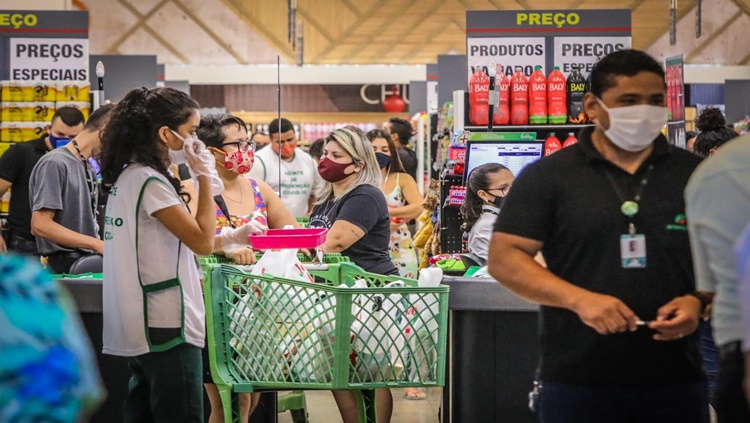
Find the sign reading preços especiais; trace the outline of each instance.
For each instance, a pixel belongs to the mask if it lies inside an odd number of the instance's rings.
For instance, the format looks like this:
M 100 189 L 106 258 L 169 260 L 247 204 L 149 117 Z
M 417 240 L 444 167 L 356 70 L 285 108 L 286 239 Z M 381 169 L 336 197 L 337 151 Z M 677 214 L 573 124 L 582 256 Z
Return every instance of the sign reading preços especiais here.
M 89 54 L 88 37 L 88 13 L 79 11 L 1 11 L 0 16 L 0 38 L 6 38 L 10 40 L 0 44 L 5 47 L 1 53 L 4 58 L 0 61 L 8 64 L 0 70 L 2 78 L 17 81 L 88 81 Z
M 519 70 L 529 76 L 536 66 L 541 66 L 546 75 L 550 73 L 553 66 L 559 66 L 566 76 L 577 66 L 585 77 L 597 61 L 608 54 L 619 50 L 631 48 L 630 25 L 631 19 L 630 10 L 560 10 L 556 11 L 467 11 L 467 54 L 469 75 L 478 69 L 486 69 L 491 60 L 502 66 L 502 73 L 509 75 Z
M 88 81 L 88 39 L 67 39 L 57 38 L 53 39 L 35 38 L 12 38 L 10 45 L 10 79 L 17 81 L 78 81 L 83 82 Z

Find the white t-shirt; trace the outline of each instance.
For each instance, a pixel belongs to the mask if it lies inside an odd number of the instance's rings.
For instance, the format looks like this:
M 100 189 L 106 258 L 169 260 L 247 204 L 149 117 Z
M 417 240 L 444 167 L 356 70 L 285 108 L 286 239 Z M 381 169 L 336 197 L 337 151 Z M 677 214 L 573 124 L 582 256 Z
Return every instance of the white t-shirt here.
M 324 183 L 317 170 L 317 165 L 314 159 L 307 153 L 297 148 L 291 162 L 281 160 L 282 182 L 283 188 L 280 193 L 281 199 L 293 216 L 298 217 L 307 216 L 309 207 L 309 199 L 322 189 Z M 279 157 L 270 146 L 259 151 L 256 155 L 255 163 L 247 177 L 253 179 L 265 181 L 275 192 L 279 193 Z
M 178 240 L 153 214 L 160 210 L 177 205 L 185 205 L 166 178 L 153 169 L 138 165 L 130 165 L 120 175 L 109 196 L 105 217 L 103 283 L 103 353 L 120 356 L 136 356 L 150 352 L 146 338 L 144 309 L 147 309 L 149 328 L 180 328 L 183 323 L 182 313 L 184 305 L 184 330 L 186 343 L 203 348 L 205 341 L 205 311 L 200 283 L 201 274 L 192 251 Z M 139 279 L 145 286 L 173 279 L 179 274 L 180 285 L 147 294 L 147 307 L 144 307 L 144 294 Z

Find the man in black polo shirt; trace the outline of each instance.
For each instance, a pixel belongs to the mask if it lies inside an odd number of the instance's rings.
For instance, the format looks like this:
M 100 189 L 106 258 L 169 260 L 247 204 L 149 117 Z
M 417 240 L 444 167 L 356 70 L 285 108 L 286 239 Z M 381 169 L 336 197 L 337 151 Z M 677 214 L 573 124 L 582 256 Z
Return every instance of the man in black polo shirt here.
M 3 228 L 3 236 L 0 240 L 0 253 L 11 251 L 19 254 L 38 255 L 36 243 L 30 228 L 31 214 L 28 189 L 30 175 L 35 165 L 44 154 L 76 137 L 82 131 L 85 121 L 84 115 L 77 108 L 65 106 L 57 110 L 47 128 L 47 135 L 35 140 L 14 145 L 4 154 L 0 158 L 0 197 L 12 187 L 12 192 L 7 226 Z
M 695 330 L 703 308 L 695 290 L 683 195 L 689 177 L 701 159 L 669 144 L 660 132 L 667 121 L 665 77 L 662 67 L 644 52 L 625 49 L 603 58 L 592 71 L 592 88 L 583 101 L 586 112 L 596 123 L 596 127 L 581 131 L 578 144 L 528 166 L 516 180 L 497 219 L 489 256 L 490 273 L 501 283 L 524 298 L 541 304 L 541 350 L 539 408 L 541 422 L 708 422 L 707 396 Z M 542 268 L 532 257 L 541 250 L 549 269 Z

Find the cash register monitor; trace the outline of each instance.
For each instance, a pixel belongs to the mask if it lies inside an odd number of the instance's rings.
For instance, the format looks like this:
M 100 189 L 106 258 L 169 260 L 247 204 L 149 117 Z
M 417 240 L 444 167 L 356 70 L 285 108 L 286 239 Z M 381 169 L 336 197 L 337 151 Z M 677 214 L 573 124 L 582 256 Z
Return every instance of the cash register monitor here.
M 465 181 L 467 181 L 472 171 L 477 167 L 487 163 L 499 163 L 505 166 L 517 177 L 524 167 L 542 157 L 544 150 L 544 141 L 469 141 L 467 144 L 465 174 Z

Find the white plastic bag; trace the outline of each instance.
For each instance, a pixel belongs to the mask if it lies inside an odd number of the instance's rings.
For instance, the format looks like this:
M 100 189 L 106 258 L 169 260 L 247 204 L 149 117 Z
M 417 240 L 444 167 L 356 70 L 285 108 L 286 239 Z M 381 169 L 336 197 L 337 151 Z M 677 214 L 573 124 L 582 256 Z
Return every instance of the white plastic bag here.
M 308 310 L 312 308 L 316 299 L 317 292 L 313 289 L 293 287 L 287 285 L 283 286 L 276 284 L 262 282 L 258 280 L 256 282 L 260 287 L 263 302 L 269 317 L 277 322 L 288 321 L 291 315 L 295 315 L 296 309 Z M 297 258 L 297 250 L 289 249 L 267 250 L 253 268 L 251 274 L 313 283 L 314 279 Z
M 395 293 L 386 294 L 380 293 L 358 295 L 353 299 L 352 312 L 355 318 L 352 326 L 353 338 L 352 345 L 355 358 L 354 365 L 360 381 L 383 381 L 392 379 L 394 372 L 400 373 L 398 355 L 393 342 L 399 338 L 400 327 L 399 320 L 404 311 L 402 305 L 402 295 Z M 406 285 L 401 281 L 396 281 L 388 284 L 386 288 L 402 287 Z M 354 288 L 367 288 L 367 283 L 363 280 L 356 280 Z

